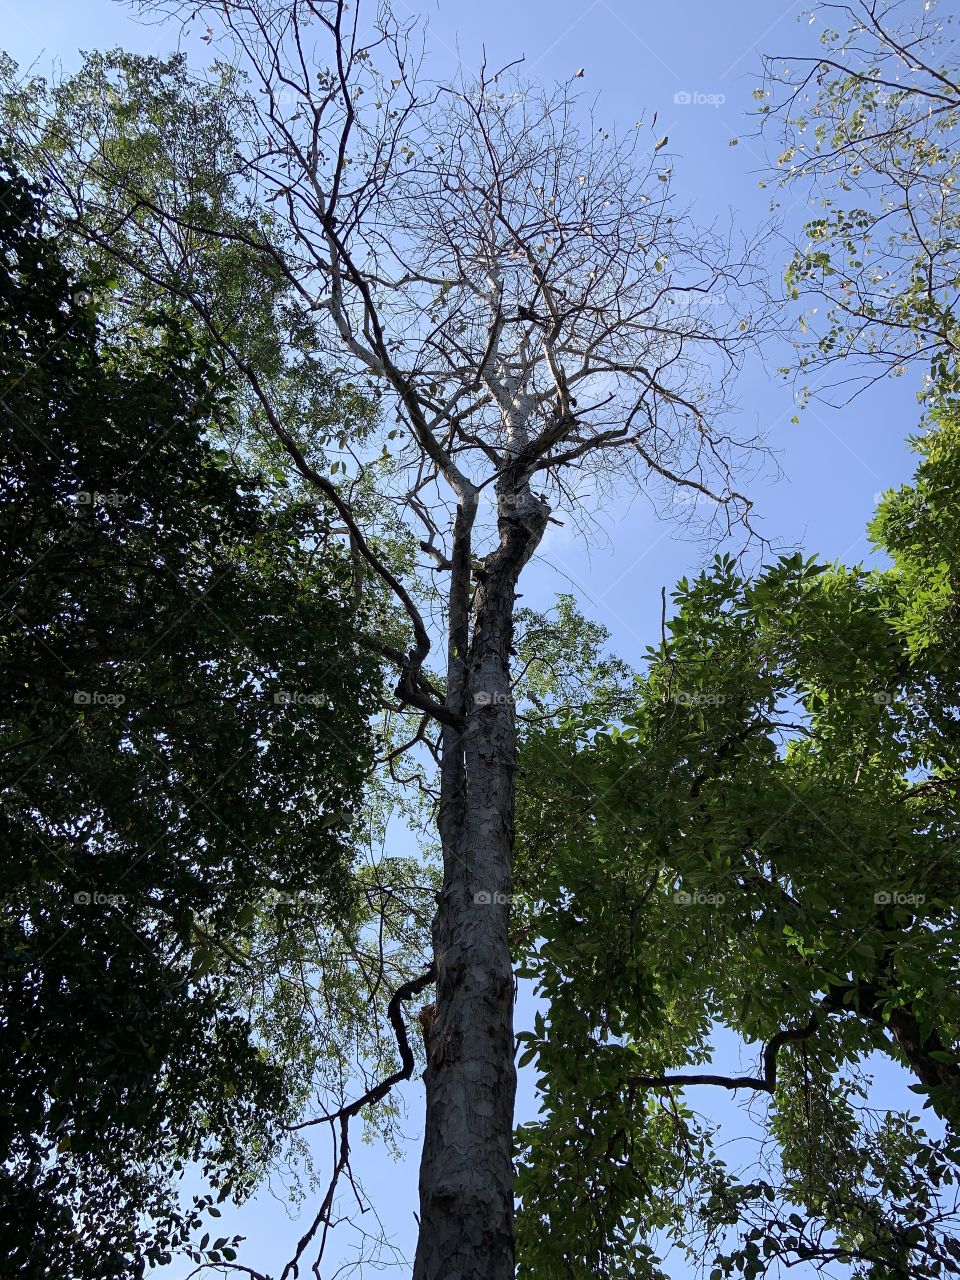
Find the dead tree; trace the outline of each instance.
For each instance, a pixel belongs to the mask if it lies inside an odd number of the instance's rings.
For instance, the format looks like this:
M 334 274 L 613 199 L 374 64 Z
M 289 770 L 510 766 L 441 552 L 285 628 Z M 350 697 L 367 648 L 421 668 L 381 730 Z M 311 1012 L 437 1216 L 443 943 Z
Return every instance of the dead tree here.
M 654 493 L 683 485 L 720 515 L 725 530 L 747 519 L 749 504 L 728 482 L 741 442 L 723 426 L 728 384 L 757 328 L 744 300 L 755 279 L 748 252 L 736 253 L 717 229 L 695 227 L 670 199 L 670 167 L 656 134 L 638 126 L 622 137 L 593 118 L 568 85 L 547 92 L 523 82 L 510 69 L 445 86 L 427 82 L 412 59 L 410 36 L 384 11 L 373 21 L 338 0 L 223 0 L 189 8 L 209 25 L 209 40 L 248 74 L 253 91 L 240 116 L 245 138 L 232 173 L 272 216 L 249 230 L 248 243 L 270 257 L 310 316 L 322 316 L 325 357 L 395 412 L 392 477 L 380 497 L 403 508 L 434 574 L 432 598 L 389 567 L 351 501 L 349 488 L 301 447 L 311 424 L 286 420 L 268 385 L 221 331 L 213 335 L 243 375 L 301 476 L 336 509 L 358 557 L 406 610 L 411 638 L 406 650 L 380 645 L 397 670 L 396 698 L 437 728 L 440 738 L 438 819 L 444 870 L 432 931 L 437 994 L 429 1028 L 420 1223 L 414 1280 L 506 1280 L 514 1274 L 512 1136 L 515 1087 L 512 966 L 509 939 L 516 735 L 509 668 L 519 579 L 558 510 L 573 516 L 626 485 Z M 198 252 L 217 230 L 194 224 L 188 198 L 139 191 L 136 215 L 159 236 Z M 431 646 L 442 633 L 446 651 L 443 687 L 426 670 Z M 361 475 L 373 457 L 368 441 L 349 463 Z M 94 233 L 109 247 L 107 223 Z

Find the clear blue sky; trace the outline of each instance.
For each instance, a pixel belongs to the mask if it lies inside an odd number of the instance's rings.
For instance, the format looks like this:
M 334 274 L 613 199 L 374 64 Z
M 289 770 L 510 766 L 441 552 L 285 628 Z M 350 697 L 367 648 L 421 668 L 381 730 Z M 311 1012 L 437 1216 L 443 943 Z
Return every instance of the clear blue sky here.
M 599 93 L 599 118 L 625 126 L 657 110 L 657 132 L 669 135 L 677 196 L 705 220 L 731 217 L 747 231 L 766 217 L 770 192 L 757 188 L 765 158 L 746 116 L 759 74 L 759 52 L 795 53 L 813 49 L 817 32 L 798 2 L 677 0 L 671 5 L 614 0 L 489 0 L 481 4 L 442 0 L 397 2 L 397 13 L 420 13 L 428 24 L 429 67 L 437 75 L 476 65 L 485 46 L 488 64 L 497 66 L 523 53 L 528 74 L 549 82 L 585 67 L 584 88 Z M 738 389 L 744 427 L 764 432 L 785 474 L 749 487 L 766 536 L 778 543 L 854 563 L 869 553 L 863 530 L 879 491 L 909 478 L 913 463 L 903 440 L 917 425 L 916 382 L 909 378 L 886 384 L 843 410 L 807 409 L 794 426 L 792 390 L 756 363 L 747 370 Z M 607 624 L 617 653 L 636 664 L 659 631 L 660 589 L 698 566 L 704 551 L 658 519 L 642 498 L 605 512 L 606 538 L 586 547 L 569 530 L 552 530 L 544 556 L 527 572 L 523 603 L 546 608 L 559 591 L 574 590 L 586 615 Z M 173 28 L 141 25 L 115 0 L 0 0 L 5 30 L 1 45 L 23 65 L 48 75 L 55 62 L 67 73 L 78 64 L 78 50 L 122 46 L 144 52 L 167 53 L 177 39 Z M 412 1253 L 422 1095 L 418 1083 L 405 1087 L 409 1157 L 398 1165 L 377 1148 L 356 1147 L 355 1164 L 386 1225 L 408 1256 Z M 241 1260 L 277 1274 L 305 1223 L 288 1219 L 279 1182 L 275 1199 L 266 1191 L 240 1213 L 223 1218 L 225 1235 L 237 1229 L 249 1238 Z M 696 1090 L 694 1103 L 733 1118 L 733 1104 Z M 798 225 L 805 211 L 788 200 L 780 211 L 788 230 Z M 533 1113 L 531 1081 L 521 1081 L 520 1118 Z M 191 1267 L 180 1264 L 164 1270 L 164 1280 L 183 1280 Z M 331 1255 L 346 1261 L 351 1255 L 347 1239 Z M 785 252 L 771 254 L 771 273 L 779 272 Z M 674 101 L 685 92 L 694 102 Z

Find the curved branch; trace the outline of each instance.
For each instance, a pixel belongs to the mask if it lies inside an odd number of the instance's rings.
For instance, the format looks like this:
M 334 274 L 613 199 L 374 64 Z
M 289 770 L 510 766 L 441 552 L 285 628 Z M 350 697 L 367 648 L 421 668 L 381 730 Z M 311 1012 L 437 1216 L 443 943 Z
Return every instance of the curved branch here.
M 402 1065 L 398 1070 L 370 1089 L 353 1102 L 342 1107 L 338 1111 L 287 1127 L 288 1132 L 292 1132 L 323 1123 L 330 1123 L 351 1118 L 366 1106 L 380 1101 L 397 1083 L 411 1078 L 415 1064 L 415 1058 L 410 1046 L 401 1010 L 403 1003 L 417 995 L 436 979 L 436 966 L 433 962 L 421 975 L 401 985 L 396 991 L 388 1004 L 387 1015 L 394 1030 Z
M 410 1046 L 401 1010 L 403 1002 L 410 999 L 436 979 L 436 966 L 432 963 L 421 975 L 401 985 L 390 999 L 387 1012 L 395 1034 L 402 1064 L 400 1068 L 353 1102 L 330 1114 L 287 1128 L 291 1132 L 322 1123 L 330 1123 L 334 1136 L 335 1159 L 330 1181 L 322 1203 L 313 1221 L 298 1243 L 294 1256 L 284 1267 L 279 1280 L 298 1279 L 300 1259 L 322 1225 L 319 1257 L 323 1255 L 335 1193 L 340 1177 L 346 1169 L 352 1183 L 349 1167 L 349 1122 L 364 1106 L 376 1104 L 396 1083 L 411 1078 L 416 1060 Z M 335 1134 L 339 1125 L 339 1142 Z
M 813 1036 L 820 1026 L 820 1016 L 815 1012 L 804 1026 L 784 1029 L 773 1036 L 764 1048 L 762 1056 L 764 1072 L 763 1077 L 749 1076 L 727 1076 L 715 1074 L 686 1074 L 651 1076 L 631 1076 L 626 1082 L 629 1087 L 662 1088 L 682 1087 L 690 1085 L 712 1085 L 732 1090 L 747 1088 L 771 1094 L 775 1093 L 778 1055 L 784 1044 L 805 1040 Z

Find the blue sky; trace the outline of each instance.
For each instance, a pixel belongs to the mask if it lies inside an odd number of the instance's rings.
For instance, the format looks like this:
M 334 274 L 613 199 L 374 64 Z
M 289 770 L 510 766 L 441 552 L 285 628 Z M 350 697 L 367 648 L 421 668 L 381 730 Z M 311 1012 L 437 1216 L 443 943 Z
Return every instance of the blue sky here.
M 735 6 L 692 0 L 664 5 L 553 0 L 552 4 L 489 0 L 481 6 L 439 0 L 400 1 L 398 13 L 419 13 L 427 24 L 428 70 L 437 76 L 477 65 L 484 50 L 490 66 L 524 54 L 526 73 L 551 83 L 584 66 L 584 91 L 598 94 L 597 118 L 624 126 L 658 111 L 657 134 L 668 134 L 677 199 L 705 222 L 730 220 L 747 233 L 769 217 L 771 189 L 759 190 L 766 154 L 755 134 L 751 94 L 759 79 L 759 52 L 813 51 L 817 29 L 798 2 L 781 7 L 758 0 L 743 0 Z M 778 350 L 764 366 L 753 360 L 738 387 L 740 429 L 746 434 L 763 433 L 784 475 L 778 479 L 773 468 L 749 486 L 761 532 L 775 543 L 856 562 L 870 552 L 863 531 L 878 492 L 909 477 L 914 463 L 904 441 L 919 419 L 914 376 L 887 382 L 842 410 L 814 403 L 794 425 L 794 390 L 774 373 L 784 353 Z M 604 535 L 587 545 L 572 532 L 552 531 L 544 556 L 524 580 L 525 604 L 547 605 L 559 590 L 575 589 L 589 613 L 610 627 L 616 648 L 625 659 L 638 661 L 659 612 L 659 591 L 695 566 L 704 552 L 658 518 L 641 496 L 603 513 Z M 2 46 L 21 63 L 47 75 L 57 64 L 67 73 L 79 63 L 78 50 L 122 46 L 144 52 L 169 53 L 178 38 L 174 27 L 138 22 L 126 5 L 109 0 L 0 0 L 6 30 Z M 777 213 L 787 235 L 799 226 L 807 206 L 787 192 Z M 780 273 L 788 252 L 774 242 L 768 255 L 771 275 Z M 689 104 L 674 101 L 682 93 L 694 97 Z
M 484 49 L 490 66 L 525 55 L 525 73 L 550 83 L 584 67 L 584 90 L 598 94 L 598 118 L 624 126 L 658 111 L 657 133 L 669 135 L 677 197 L 705 221 L 730 219 L 747 232 L 769 215 L 770 190 L 758 189 L 766 157 L 747 116 L 759 75 L 759 54 L 812 51 L 819 30 L 798 3 L 745 0 L 723 5 L 713 0 L 677 0 L 670 5 L 614 0 L 487 0 L 482 4 L 435 0 L 410 6 L 399 0 L 397 13 L 419 13 L 427 23 L 428 67 L 437 76 L 477 65 Z M 879 491 L 908 479 L 914 463 L 904 441 L 919 419 L 914 375 L 881 386 L 842 410 L 813 404 L 794 425 L 793 389 L 775 376 L 776 354 L 767 369 L 755 361 L 744 371 L 738 394 L 743 430 L 763 432 L 784 474 L 754 481 L 748 488 L 764 534 L 777 544 L 855 563 L 869 554 L 864 529 Z M 587 546 L 567 529 L 556 531 L 523 583 L 524 604 L 546 608 L 559 591 L 574 590 L 585 613 L 608 626 L 615 651 L 635 664 L 659 632 L 660 590 L 697 567 L 705 553 L 636 498 L 603 512 L 604 537 Z M 78 65 L 78 50 L 122 46 L 144 52 L 168 53 L 177 39 L 173 28 L 141 25 L 115 0 L 0 0 L 5 30 L 1 45 L 21 63 L 47 75 L 57 62 L 66 73 Z M 381 1149 L 356 1143 L 356 1166 L 385 1224 L 405 1253 L 412 1250 L 422 1098 L 418 1084 L 406 1086 L 408 1158 L 395 1164 Z M 277 1273 L 305 1223 L 289 1219 L 280 1183 L 238 1214 L 223 1217 L 224 1234 L 240 1230 L 250 1241 L 241 1260 Z M 807 209 L 787 195 L 779 212 L 787 233 L 799 225 Z M 532 1114 L 531 1080 L 521 1081 L 520 1117 Z M 771 249 L 770 274 L 781 271 L 787 248 Z M 183 1280 L 191 1267 L 179 1264 L 164 1271 L 165 1280 Z M 716 1114 L 734 1115 L 730 1100 L 710 1098 Z M 346 1239 L 333 1255 L 350 1259 Z M 703 1089 L 694 1100 L 706 1107 Z

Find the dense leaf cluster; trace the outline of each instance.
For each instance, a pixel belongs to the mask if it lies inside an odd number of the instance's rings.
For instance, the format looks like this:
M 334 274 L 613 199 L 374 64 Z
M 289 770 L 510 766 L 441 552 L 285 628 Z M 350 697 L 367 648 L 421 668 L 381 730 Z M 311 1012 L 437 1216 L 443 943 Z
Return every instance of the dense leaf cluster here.
M 537 1061 L 547 1119 L 521 1128 L 520 1229 L 525 1275 L 659 1274 L 652 1256 L 642 1267 L 636 1241 L 664 1228 L 689 1245 L 688 1207 L 678 1189 L 697 1190 L 697 1216 L 714 1246 L 718 1229 L 777 1199 L 723 1268 L 759 1275 L 772 1256 L 855 1263 L 872 1276 L 956 1274 L 957 1254 L 941 1231 L 956 1175 L 955 1129 L 960 1115 L 960 1000 L 953 967 L 960 939 L 960 816 L 956 786 L 960 676 L 956 639 L 960 578 L 960 418 L 948 402 L 917 445 L 923 457 L 914 483 L 884 497 L 871 534 L 893 563 L 873 571 L 789 556 L 748 580 L 727 557 L 674 593 L 675 613 L 662 646 L 652 650 L 632 708 L 612 727 L 582 716 L 529 731 L 524 745 L 519 882 L 529 899 L 524 966 L 550 1007 L 526 1039 L 523 1059 Z M 726 1075 L 726 1087 L 771 1099 L 767 1124 L 777 1147 L 776 1174 L 750 1196 L 710 1153 L 710 1135 L 683 1102 L 683 1075 Z M 860 1080 L 871 1053 L 899 1062 L 949 1130 L 945 1146 L 929 1145 L 915 1118 L 889 1113 L 874 1124 Z M 730 1072 L 709 1064 L 718 1027 L 749 1044 L 776 1046 L 756 1070 Z M 792 1231 L 779 1205 L 799 1206 L 821 1234 Z
M 0 1249 L 5 1274 L 96 1279 L 141 1273 L 146 1260 L 166 1257 L 201 1217 L 177 1204 L 174 1177 L 189 1159 L 203 1162 L 215 1187 L 243 1192 L 276 1137 L 287 1081 L 217 977 L 217 956 L 242 953 L 253 920 L 277 914 L 277 895 L 305 895 L 315 917 L 337 917 L 351 910 L 348 833 L 373 753 L 368 723 L 379 686 L 378 664 L 361 646 L 349 561 L 333 544 L 316 505 L 279 501 L 266 478 L 217 442 L 231 433 L 231 390 L 185 332 L 158 309 L 144 316 L 136 340 L 104 337 L 88 286 L 72 277 L 43 221 L 42 203 L 7 161 L 0 175 L 0 378 L 4 461 L 0 513 L 0 673 L 3 861 L 0 870 Z

